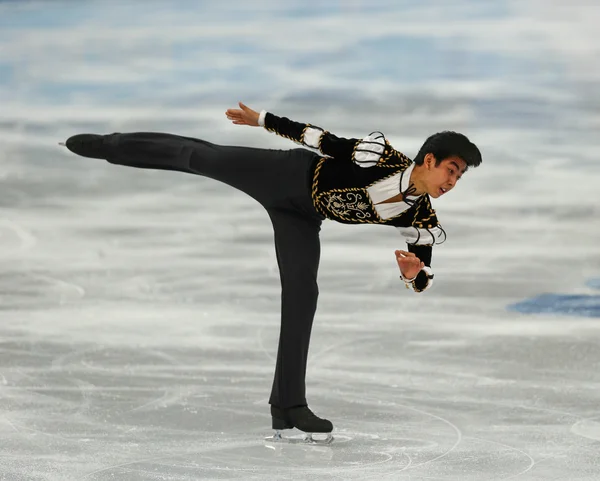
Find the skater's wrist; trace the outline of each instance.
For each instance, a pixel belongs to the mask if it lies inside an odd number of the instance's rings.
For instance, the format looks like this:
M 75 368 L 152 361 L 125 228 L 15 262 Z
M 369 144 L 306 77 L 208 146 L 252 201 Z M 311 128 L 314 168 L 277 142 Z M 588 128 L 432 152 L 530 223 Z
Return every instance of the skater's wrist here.
M 407 277 L 401 272 L 400 273 L 400 278 L 405 282 L 411 282 L 417 278 L 418 273 L 411 278 Z

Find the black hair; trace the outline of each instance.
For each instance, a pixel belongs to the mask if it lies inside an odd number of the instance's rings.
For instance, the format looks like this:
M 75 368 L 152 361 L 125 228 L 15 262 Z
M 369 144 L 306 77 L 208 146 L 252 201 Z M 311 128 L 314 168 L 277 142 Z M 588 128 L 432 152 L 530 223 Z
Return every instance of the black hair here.
M 468 167 L 476 167 L 480 165 L 482 161 L 482 157 L 480 152 L 476 145 L 470 141 L 465 135 L 451 131 L 444 131 L 436 134 L 429 137 L 422 146 L 414 160 L 415 164 L 419 165 L 423 164 L 425 156 L 430 152 L 436 159 L 436 166 L 446 159 L 452 157 L 458 157 L 464 161 Z

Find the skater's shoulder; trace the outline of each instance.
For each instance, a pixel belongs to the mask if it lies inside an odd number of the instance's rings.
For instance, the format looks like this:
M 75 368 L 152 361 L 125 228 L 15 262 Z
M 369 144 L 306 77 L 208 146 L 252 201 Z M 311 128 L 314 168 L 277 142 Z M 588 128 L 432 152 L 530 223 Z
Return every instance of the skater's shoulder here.
M 353 153 L 353 160 L 363 164 L 362 166 L 376 166 L 388 168 L 393 168 L 397 171 L 402 171 L 407 169 L 412 165 L 412 160 L 400 150 L 396 149 L 382 131 L 373 131 L 361 139 L 357 139 Z

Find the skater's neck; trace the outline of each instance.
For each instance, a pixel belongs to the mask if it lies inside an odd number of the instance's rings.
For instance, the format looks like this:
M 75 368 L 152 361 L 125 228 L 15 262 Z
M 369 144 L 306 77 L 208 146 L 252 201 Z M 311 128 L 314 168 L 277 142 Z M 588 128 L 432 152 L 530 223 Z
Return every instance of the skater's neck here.
M 410 185 L 409 189 L 412 191 L 411 194 L 417 196 L 427 193 L 426 185 L 424 179 L 425 169 L 421 168 L 424 167 L 416 164 L 411 173 L 410 178 Z

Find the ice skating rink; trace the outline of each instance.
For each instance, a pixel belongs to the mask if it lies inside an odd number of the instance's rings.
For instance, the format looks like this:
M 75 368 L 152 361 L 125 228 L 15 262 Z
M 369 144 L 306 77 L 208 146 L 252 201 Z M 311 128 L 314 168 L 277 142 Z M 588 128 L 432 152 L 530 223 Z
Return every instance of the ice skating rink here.
M 405 481 L 600 480 L 600 184 L 599 10 L 589 1 L 561 8 L 558 2 L 526 0 L 393 2 L 241 1 L 218 2 L 0 2 L 0 481 L 382 480 Z M 427 135 L 445 129 L 461 130 L 482 148 L 483 166 L 467 173 L 456 190 L 434 203 L 449 240 L 434 250 L 435 285 L 421 296 L 404 289 L 399 280 L 393 250 L 406 246 L 393 228 L 325 223 L 322 230 L 321 297 L 313 332 L 308 371 L 308 401 L 316 413 L 333 420 L 337 440 L 332 446 L 272 445 L 262 440 L 271 433 L 267 406 L 278 336 L 279 286 L 269 220 L 257 203 L 215 181 L 176 173 L 135 170 L 74 156 L 56 144 L 74 133 L 151 130 L 200 137 L 217 143 L 282 148 L 296 146 L 263 130 L 228 125 L 223 112 L 240 101 L 353 138 L 381 129 L 398 149 L 413 157 Z

